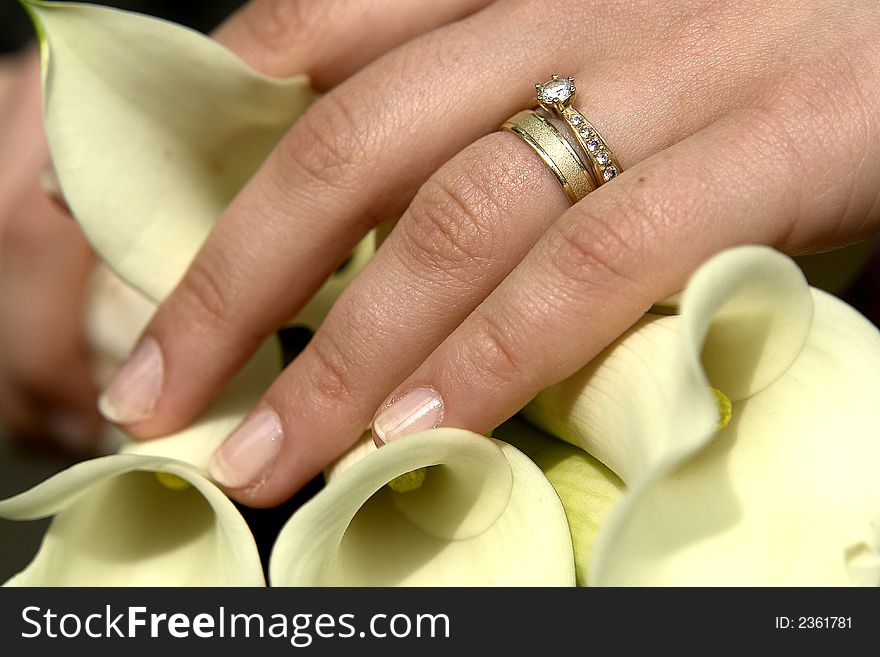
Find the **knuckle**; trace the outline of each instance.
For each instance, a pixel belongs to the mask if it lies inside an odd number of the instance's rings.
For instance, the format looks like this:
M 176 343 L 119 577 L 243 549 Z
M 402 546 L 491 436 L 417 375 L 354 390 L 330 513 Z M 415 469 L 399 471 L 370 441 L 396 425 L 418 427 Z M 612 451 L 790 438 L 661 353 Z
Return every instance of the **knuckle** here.
M 604 291 L 612 293 L 623 285 L 630 286 L 634 281 L 631 272 L 633 263 L 638 261 L 636 250 L 627 238 L 602 214 L 589 212 L 573 221 L 555 224 L 548 233 L 551 255 L 546 261 L 555 269 L 553 279 L 570 291 L 579 290 L 593 294 Z M 621 223 L 633 223 L 633 219 L 626 219 Z
M 654 159 L 638 169 L 631 169 L 613 190 L 609 186 L 601 193 L 576 205 L 550 228 L 542 262 L 548 269 L 546 278 L 555 281 L 557 296 L 600 306 L 647 310 L 657 299 L 657 294 L 667 295 L 684 283 L 681 278 L 688 266 L 696 267 L 703 252 L 707 258 L 716 243 L 724 244 L 726 237 L 713 235 L 707 244 L 702 239 L 718 226 L 719 216 L 727 216 L 727 200 L 718 190 L 729 182 L 712 165 L 700 170 L 689 158 L 659 153 Z M 726 147 L 719 156 L 738 161 L 739 154 Z M 737 144 L 740 137 L 738 133 L 724 136 L 730 140 L 727 146 Z M 681 243 L 687 238 L 693 241 L 688 246 Z M 753 150 L 747 156 L 754 161 Z
M 306 180 L 323 188 L 350 190 L 360 187 L 359 172 L 370 169 L 368 129 L 349 107 L 346 101 L 333 92 L 322 97 L 295 125 L 293 129 L 279 144 L 276 151 L 281 166 L 282 188 L 289 186 L 291 173 L 295 176 L 301 174 Z
M 850 35 L 832 48 L 823 48 L 798 60 L 798 66 L 785 68 L 785 73 L 746 116 L 753 129 L 745 145 L 761 149 L 771 155 L 763 166 L 780 179 L 798 181 L 809 171 L 814 181 L 808 190 L 791 184 L 785 198 L 787 218 L 773 234 L 772 243 L 779 249 L 800 249 L 804 225 L 809 225 L 813 242 L 840 243 L 851 240 L 854 217 L 866 217 L 874 200 L 864 195 L 866 177 L 872 178 L 876 167 L 864 166 L 877 160 L 880 131 L 878 95 L 874 92 L 880 79 L 876 68 L 862 58 Z M 819 226 L 807 219 L 818 198 L 827 209 Z
M 761 142 L 758 146 L 782 162 L 789 162 L 797 168 L 803 166 L 807 158 L 818 149 L 833 147 L 835 115 L 824 102 L 820 101 L 819 95 L 808 90 L 814 84 L 802 78 L 797 82 L 790 80 L 766 104 L 757 106 L 749 115 L 750 122 L 756 129 L 753 134 Z M 800 116 L 800 120 L 796 122 L 791 121 L 791 116 Z M 800 134 L 801 130 L 806 130 L 810 134 Z
M 308 348 L 311 354 L 311 366 L 309 370 L 309 381 L 311 389 L 322 399 L 334 403 L 349 403 L 356 399 L 356 388 L 351 365 L 351 361 L 335 340 L 325 333 L 322 337 L 317 336 L 313 339 Z
M 876 94 L 867 90 L 865 84 L 868 74 L 845 56 L 830 56 L 809 60 L 809 65 L 785 78 L 776 92 L 758 112 L 767 133 L 779 136 L 779 156 L 789 152 L 796 156 L 799 166 L 812 155 L 824 154 L 828 160 L 848 156 L 844 151 L 854 144 L 863 144 L 869 141 L 872 124 L 876 127 Z M 792 121 L 791 116 L 799 116 L 799 121 Z
M 512 333 L 504 328 L 500 321 L 484 313 L 473 313 L 472 318 L 475 330 L 467 343 L 468 362 L 480 377 L 490 377 L 503 385 L 523 380 L 528 371 L 521 358 Z
M 436 176 L 425 183 L 416 196 L 402 224 L 403 247 L 407 250 L 407 255 L 433 270 L 449 271 L 465 267 L 469 268 L 487 263 L 498 246 L 489 218 L 498 213 L 499 191 L 489 190 L 485 181 L 480 181 L 465 170 L 452 177 Z
M 222 328 L 231 325 L 235 305 L 230 291 L 232 287 L 220 272 L 229 271 L 228 268 L 215 266 L 205 261 L 203 256 L 195 259 L 174 294 L 175 308 L 180 309 L 193 324 L 198 327 Z

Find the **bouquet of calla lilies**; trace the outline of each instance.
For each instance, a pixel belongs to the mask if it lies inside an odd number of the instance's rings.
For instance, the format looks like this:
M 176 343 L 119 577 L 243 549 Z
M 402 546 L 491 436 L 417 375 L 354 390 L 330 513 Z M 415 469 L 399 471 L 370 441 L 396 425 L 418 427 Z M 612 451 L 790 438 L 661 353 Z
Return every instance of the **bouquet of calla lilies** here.
M 79 463 L 0 504 L 0 517 L 12 519 L 54 518 L 33 561 L 6 585 L 240 585 L 273 586 L 360 585 L 614 586 L 619 585 L 880 585 L 880 332 L 855 310 L 827 292 L 811 288 L 793 260 L 767 247 L 745 246 L 719 253 L 697 269 L 680 295 L 659 304 L 576 375 L 544 391 L 489 437 L 456 427 L 427 430 L 377 449 L 367 436 L 325 473 L 325 486 L 294 512 L 277 537 L 267 565 L 262 563 L 247 521 L 206 472 L 208 458 L 280 372 L 283 364 L 278 338 L 269 339 L 202 415 L 183 431 L 151 441 L 124 441 L 117 453 Z M 125 357 L 156 307 L 179 281 L 217 218 L 277 142 L 316 97 L 306 77 L 278 80 L 259 75 L 209 37 L 171 23 L 106 7 L 24 1 L 39 31 L 44 95 L 44 118 L 55 169 L 67 204 L 101 259 L 88 308 L 90 333 L 103 377 Z M 338 294 L 378 248 L 371 234 L 290 324 L 316 328 Z

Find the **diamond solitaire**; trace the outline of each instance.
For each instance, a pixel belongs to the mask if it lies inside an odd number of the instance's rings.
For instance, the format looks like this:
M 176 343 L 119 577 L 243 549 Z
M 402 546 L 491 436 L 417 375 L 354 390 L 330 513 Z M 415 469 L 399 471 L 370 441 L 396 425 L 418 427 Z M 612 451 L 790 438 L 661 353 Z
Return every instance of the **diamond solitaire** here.
M 543 84 L 535 84 L 537 93 L 536 100 L 543 105 L 548 106 L 548 109 L 558 106 L 566 106 L 571 100 L 575 92 L 574 79 L 572 76 L 565 79 L 560 79 L 559 76 L 554 74 L 551 79 Z

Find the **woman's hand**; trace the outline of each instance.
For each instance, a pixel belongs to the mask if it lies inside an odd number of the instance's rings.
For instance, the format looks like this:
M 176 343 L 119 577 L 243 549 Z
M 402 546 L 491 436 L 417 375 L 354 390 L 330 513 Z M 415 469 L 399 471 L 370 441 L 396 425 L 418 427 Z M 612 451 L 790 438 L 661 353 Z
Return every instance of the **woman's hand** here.
M 93 448 L 103 423 L 95 408 L 98 394 L 84 335 L 83 314 L 87 279 L 96 259 L 71 216 L 49 197 L 40 184 L 41 171 L 50 158 L 42 128 L 39 65 L 35 49 L 0 62 L 0 254 L 0 416 L 4 431 L 27 443 L 55 442 L 57 446 L 80 452 Z
M 574 373 L 659 299 L 679 289 L 690 272 L 711 253 L 738 243 L 765 243 L 796 254 L 839 246 L 876 232 L 880 223 L 880 7 L 876 3 L 643 0 L 625 3 L 572 0 L 327 1 L 253 0 L 215 35 L 260 71 L 279 77 L 307 71 L 326 94 L 301 118 L 227 210 L 185 277 L 146 331 L 139 346 L 100 402 L 106 416 L 145 438 L 180 428 L 197 414 L 266 336 L 294 314 L 370 228 L 387 219 L 401 219 L 374 259 L 340 298 L 317 334 L 215 456 L 211 472 L 237 499 L 254 506 L 278 504 L 338 456 L 371 424 L 379 442 L 438 424 L 487 431 L 524 406 L 538 391 Z M 511 115 L 532 105 L 535 85 L 551 75 L 574 76 L 579 91 L 574 103 L 597 128 L 617 155 L 625 172 L 571 207 L 549 169 L 522 139 L 496 128 Z

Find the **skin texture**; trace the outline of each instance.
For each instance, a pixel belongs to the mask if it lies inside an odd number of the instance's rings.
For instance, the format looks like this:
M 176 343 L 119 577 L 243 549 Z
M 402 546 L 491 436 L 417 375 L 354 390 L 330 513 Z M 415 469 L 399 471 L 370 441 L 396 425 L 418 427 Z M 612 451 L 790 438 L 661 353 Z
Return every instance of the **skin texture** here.
M 880 220 L 880 8 L 875 3 L 642 0 L 609 3 L 590 0 L 456 0 L 442 3 L 254 0 L 226 22 L 214 35 L 257 69 L 272 76 L 308 72 L 325 94 L 292 129 L 222 217 L 186 276 L 143 334 L 161 349 L 161 392 L 149 415 L 125 427 L 145 439 L 182 427 L 202 409 L 268 333 L 294 314 L 367 230 L 386 220 L 401 218 L 373 261 L 344 293 L 310 344 L 269 389 L 255 410 L 270 441 L 237 442 L 215 459 L 215 476 L 244 504 L 266 507 L 283 501 L 353 443 L 387 402 L 414 388 L 432 388 L 443 399 L 439 423 L 486 432 L 519 409 L 541 389 L 577 371 L 656 301 L 680 289 L 690 272 L 711 254 L 738 243 L 766 243 L 794 255 L 832 248 L 876 234 Z M 624 167 L 624 174 L 570 207 L 553 176 L 523 141 L 496 128 L 514 112 L 532 105 L 533 85 L 553 73 L 577 78 L 577 106 L 604 135 Z

